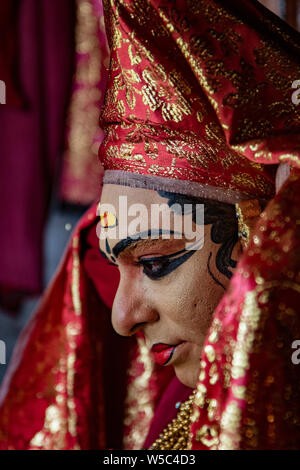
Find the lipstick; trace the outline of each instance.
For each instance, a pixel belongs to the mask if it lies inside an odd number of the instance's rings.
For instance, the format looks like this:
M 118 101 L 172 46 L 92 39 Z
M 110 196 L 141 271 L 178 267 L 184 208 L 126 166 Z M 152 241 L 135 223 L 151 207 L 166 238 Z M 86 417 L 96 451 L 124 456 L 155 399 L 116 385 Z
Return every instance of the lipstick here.
M 173 355 L 175 349 L 178 345 L 179 344 L 173 345 L 172 345 L 161 343 L 157 343 L 152 346 L 151 351 L 153 355 L 155 362 L 161 365 L 167 365 L 167 364 L 171 359 Z

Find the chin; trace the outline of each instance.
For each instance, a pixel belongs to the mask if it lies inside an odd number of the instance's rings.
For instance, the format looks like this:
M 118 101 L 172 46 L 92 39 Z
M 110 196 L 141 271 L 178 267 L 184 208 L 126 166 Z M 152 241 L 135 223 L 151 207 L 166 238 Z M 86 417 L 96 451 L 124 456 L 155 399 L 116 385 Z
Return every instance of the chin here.
M 192 367 L 192 366 L 188 367 L 183 364 L 179 367 L 174 367 L 174 370 L 177 377 L 180 382 L 186 386 L 195 389 L 197 385 L 200 370 L 200 366 L 199 364 L 196 366 Z

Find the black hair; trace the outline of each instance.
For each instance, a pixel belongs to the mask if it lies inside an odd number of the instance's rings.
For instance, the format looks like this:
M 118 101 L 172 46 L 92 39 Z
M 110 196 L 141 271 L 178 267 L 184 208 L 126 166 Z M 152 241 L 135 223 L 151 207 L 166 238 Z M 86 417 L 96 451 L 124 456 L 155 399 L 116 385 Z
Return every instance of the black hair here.
M 191 204 L 193 209 L 193 220 L 196 224 L 196 204 L 204 204 L 204 225 L 212 225 L 211 230 L 211 240 L 215 243 L 221 245 L 216 254 L 216 266 L 219 272 L 231 280 L 232 272 L 228 269 L 236 267 L 237 262 L 231 258 L 233 249 L 238 240 L 238 224 L 234 205 L 208 199 L 190 196 L 164 191 L 157 191 L 160 196 L 168 199 L 168 206 L 170 207 L 174 204 L 179 204 L 184 210 L 184 204 Z M 218 284 L 225 288 L 213 275 L 209 267 L 209 264 L 212 253 L 210 253 L 207 265 L 209 273 Z

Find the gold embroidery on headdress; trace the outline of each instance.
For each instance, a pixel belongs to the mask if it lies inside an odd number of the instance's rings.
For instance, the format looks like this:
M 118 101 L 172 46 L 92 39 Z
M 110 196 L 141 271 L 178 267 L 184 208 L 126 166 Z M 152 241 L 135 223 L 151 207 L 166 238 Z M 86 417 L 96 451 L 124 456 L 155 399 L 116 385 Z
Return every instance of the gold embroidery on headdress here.
M 259 201 L 255 199 L 252 200 L 244 201 L 235 204 L 236 211 L 236 215 L 238 219 L 238 227 L 239 231 L 238 232 L 241 243 L 244 249 L 247 247 L 250 239 L 251 232 L 255 225 L 258 217 L 262 211 Z

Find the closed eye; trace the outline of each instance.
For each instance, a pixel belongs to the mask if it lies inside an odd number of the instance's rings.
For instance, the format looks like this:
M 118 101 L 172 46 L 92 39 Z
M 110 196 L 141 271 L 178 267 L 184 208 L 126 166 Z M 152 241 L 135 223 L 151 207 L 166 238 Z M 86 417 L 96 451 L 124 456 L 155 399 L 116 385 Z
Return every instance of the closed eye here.
M 158 280 L 164 277 L 172 272 L 191 257 L 195 252 L 197 250 L 182 250 L 173 254 L 159 257 L 147 258 L 140 258 L 137 264 L 138 265 L 143 267 L 143 273 L 152 280 Z
M 141 259 L 137 264 L 142 266 L 143 268 L 143 273 L 147 275 L 150 279 L 155 280 L 159 279 L 164 276 L 168 274 L 168 268 L 170 264 L 170 260 L 166 259 L 165 257 L 161 257 L 162 259 L 157 258 L 153 259 Z

